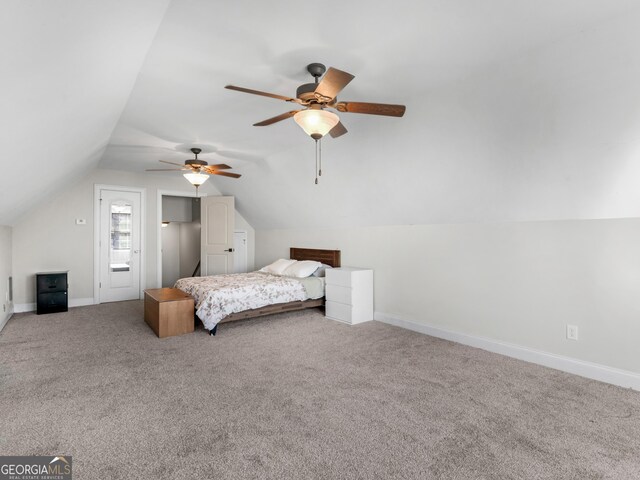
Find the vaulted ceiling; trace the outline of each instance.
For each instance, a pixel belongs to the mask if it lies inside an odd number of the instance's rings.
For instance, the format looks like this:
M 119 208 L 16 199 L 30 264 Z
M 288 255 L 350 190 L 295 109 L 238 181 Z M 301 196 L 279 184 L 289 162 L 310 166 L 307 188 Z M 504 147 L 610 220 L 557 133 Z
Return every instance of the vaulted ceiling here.
M 246 1 L 169 0 L 103 1 L 93 0 L 9 1 L 0 20 L 3 128 L 1 132 L 0 224 L 14 224 L 20 214 L 91 169 L 99 167 L 135 171 L 160 167 L 158 160 L 184 161 L 190 147 L 199 146 L 209 162 L 223 161 L 244 175 L 241 179 L 211 178 L 220 191 L 236 196 L 240 211 L 257 228 L 590 218 L 640 215 L 638 155 L 640 146 L 640 103 L 636 92 L 640 79 L 640 14 L 633 0 L 476 1 L 468 0 L 352 2 Z M 323 141 L 323 177 L 314 185 L 314 144 L 291 119 L 268 127 L 252 127 L 253 123 L 292 109 L 292 104 L 223 89 L 228 83 L 295 97 L 296 86 L 312 81 L 304 67 L 315 61 L 350 72 L 356 77 L 339 96 L 341 100 L 407 104 L 407 113 L 403 119 L 340 113 L 349 134 Z

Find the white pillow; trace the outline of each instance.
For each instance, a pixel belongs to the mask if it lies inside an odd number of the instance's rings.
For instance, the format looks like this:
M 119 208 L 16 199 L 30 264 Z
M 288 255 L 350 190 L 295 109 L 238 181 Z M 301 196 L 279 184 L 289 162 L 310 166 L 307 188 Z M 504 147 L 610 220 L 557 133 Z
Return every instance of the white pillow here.
M 282 275 L 285 270 L 288 267 L 296 263 L 298 261 L 294 260 L 280 259 L 271 264 L 266 266 L 259 270 L 261 272 L 269 273 L 278 275 Z
M 314 277 L 325 277 L 326 268 L 327 269 L 329 269 L 334 268 L 329 265 L 324 264 L 320 264 L 322 265 L 312 274 Z
M 287 267 L 283 274 L 283 275 L 291 277 L 301 278 L 305 278 L 311 276 L 322 264 L 316 261 L 297 261 L 297 262 Z

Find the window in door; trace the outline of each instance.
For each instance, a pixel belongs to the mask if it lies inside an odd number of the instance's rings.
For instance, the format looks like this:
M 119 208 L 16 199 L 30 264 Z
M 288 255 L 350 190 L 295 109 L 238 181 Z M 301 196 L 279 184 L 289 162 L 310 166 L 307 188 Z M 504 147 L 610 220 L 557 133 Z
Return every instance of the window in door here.
M 118 272 L 129 271 L 130 267 L 131 255 L 132 215 L 132 206 L 122 203 L 113 203 L 111 207 L 110 249 L 110 268 L 112 272 Z

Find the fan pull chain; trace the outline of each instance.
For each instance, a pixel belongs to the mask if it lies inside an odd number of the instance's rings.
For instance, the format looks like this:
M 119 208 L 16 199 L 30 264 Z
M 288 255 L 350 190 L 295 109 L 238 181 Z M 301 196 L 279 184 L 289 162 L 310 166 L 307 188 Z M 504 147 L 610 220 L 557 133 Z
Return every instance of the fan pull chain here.
M 318 149 L 319 147 L 319 163 L 318 176 L 321 176 L 322 174 L 322 151 L 321 146 L 322 142 L 322 138 L 321 138 L 318 143 L 319 144 Z
M 315 170 L 316 172 L 315 181 L 316 186 L 318 183 L 318 140 L 315 140 L 315 163 L 316 161 Z

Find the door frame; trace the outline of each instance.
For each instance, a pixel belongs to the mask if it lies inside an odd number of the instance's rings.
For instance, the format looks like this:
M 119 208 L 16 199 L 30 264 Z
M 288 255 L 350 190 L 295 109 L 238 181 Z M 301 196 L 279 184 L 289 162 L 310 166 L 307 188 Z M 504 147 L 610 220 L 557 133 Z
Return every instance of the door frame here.
M 101 221 L 100 190 L 109 190 L 140 193 L 141 198 L 140 219 L 140 268 L 139 291 L 138 298 L 142 300 L 144 291 L 146 288 L 146 274 L 145 267 L 146 245 L 146 188 L 101 184 L 94 184 L 94 304 L 100 304 L 100 227 Z
M 156 254 L 157 260 L 157 271 L 156 280 L 158 289 L 162 286 L 162 230 L 161 232 L 162 224 L 162 196 L 168 196 L 187 197 L 196 198 L 196 196 L 199 198 L 209 196 L 207 193 L 200 192 L 196 192 L 193 190 L 184 191 L 180 190 L 164 190 L 158 189 L 157 192 L 156 208 L 157 212 L 156 230 L 157 246 L 157 250 Z

